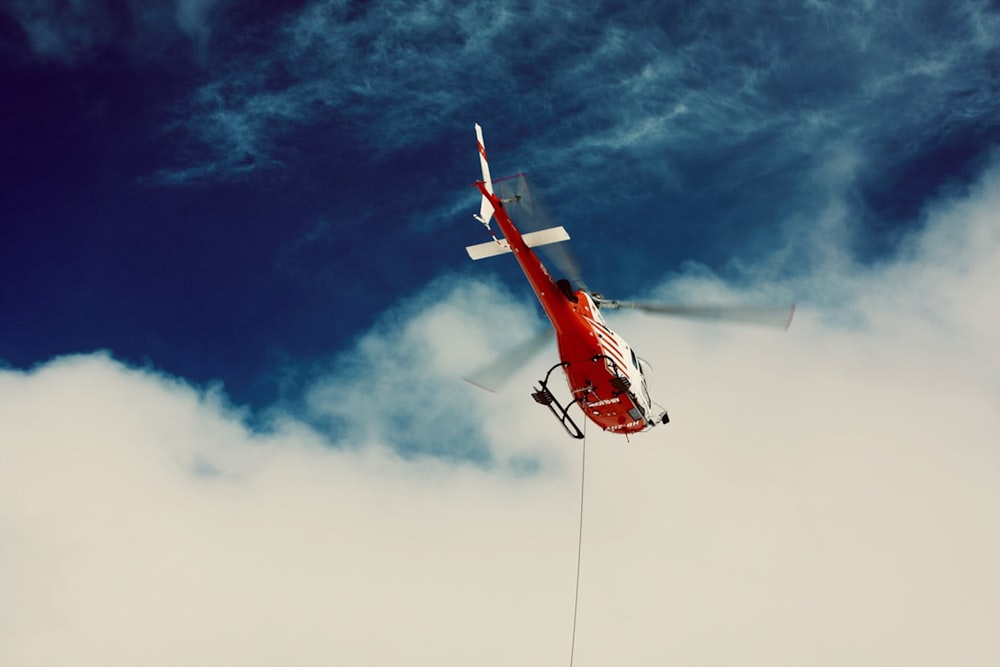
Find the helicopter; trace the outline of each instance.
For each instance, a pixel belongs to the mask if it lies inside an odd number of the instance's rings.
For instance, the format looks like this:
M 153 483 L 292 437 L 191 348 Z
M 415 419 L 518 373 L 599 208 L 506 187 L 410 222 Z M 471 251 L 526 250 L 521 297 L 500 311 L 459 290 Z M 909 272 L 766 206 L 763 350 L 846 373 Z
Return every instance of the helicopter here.
M 472 216 L 486 228 L 493 240 L 465 247 L 469 257 L 474 260 L 513 253 L 555 332 L 560 361 L 550 367 L 531 394 L 536 403 L 547 407 L 571 437 L 583 440 L 584 432 L 571 413 L 572 406 L 578 406 L 585 417 L 606 432 L 629 436 L 669 422 L 668 412 L 651 399 L 647 381 L 650 366 L 639 357 L 623 337 L 609 327 L 601 311 L 625 308 L 660 314 L 702 319 L 738 321 L 748 323 L 789 326 L 796 307 L 691 305 L 606 299 L 599 293 L 590 291 L 583 285 L 574 286 L 569 278 L 553 278 L 533 248 L 566 242 L 571 238 L 563 226 L 555 226 L 524 233 L 516 226 L 508 211 L 508 205 L 520 203 L 521 194 L 503 197 L 494 190 L 481 127 L 477 122 L 475 126 L 482 176 L 475 184 L 481 194 L 480 212 Z M 551 387 L 552 373 L 561 368 L 569 387 L 571 399 L 558 399 Z M 501 233 L 499 237 L 490 225 L 494 219 Z M 466 378 L 472 383 L 488 387 L 472 378 Z M 572 273 L 573 268 L 561 267 Z

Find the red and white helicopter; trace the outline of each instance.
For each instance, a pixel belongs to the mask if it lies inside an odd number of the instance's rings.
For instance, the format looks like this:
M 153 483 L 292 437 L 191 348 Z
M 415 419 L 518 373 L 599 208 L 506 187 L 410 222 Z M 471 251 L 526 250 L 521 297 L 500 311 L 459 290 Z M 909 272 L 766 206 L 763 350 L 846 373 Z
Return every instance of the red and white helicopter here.
M 795 307 L 700 306 L 611 300 L 585 289 L 575 289 L 568 278 L 554 279 L 531 248 L 570 240 L 566 230 L 559 226 L 523 233 L 516 227 L 504 205 L 520 201 L 519 194 L 504 199 L 495 192 L 489 169 L 481 126 L 475 124 L 483 179 L 475 183 L 482 196 L 480 212 L 474 216 L 491 234 L 492 240 L 465 248 L 472 260 L 512 253 L 523 271 L 555 331 L 560 362 L 552 366 L 534 389 L 532 395 L 535 401 L 548 407 L 572 438 L 580 439 L 585 435 L 568 411 L 577 403 L 585 416 L 605 431 L 627 435 L 644 431 L 669 421 L 667 413 L 650 399 L 646 378 L 648 367 L 623 338 L 608 327 L 600 310 L 627 308 L 662 314 L 703 319 L 724 320 L 789 327 Z M 555 397 L 549 384 L 552 373 L 560 368 L 564 371 L 572 398 L 566 405 Z M 503 236 L 499 238 L 489 225 L 494 217 Z M 470 377 L 473 384 L 484 384 Z

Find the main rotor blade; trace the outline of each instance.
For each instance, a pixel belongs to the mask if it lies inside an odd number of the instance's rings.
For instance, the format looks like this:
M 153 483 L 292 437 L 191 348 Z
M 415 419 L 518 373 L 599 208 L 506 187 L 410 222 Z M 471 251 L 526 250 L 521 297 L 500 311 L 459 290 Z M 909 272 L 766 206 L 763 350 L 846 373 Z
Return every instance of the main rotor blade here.
M 581 266 L 575 254 L 567 243 L 558 243 L 540 248 L 541 254 L 555 266 L 560 276 L 568 280 L 574 288 L 589 291 L 583 279 Z
M 551 228 L 557 225 L 545 202 L 531 190 L 526 175 L 522 173 L 508 178 L 495 180 L 509 215 L 522 232 L 528 232 Z M 588 291 L 582 275 L 581 264 L 568 243 L 557 243 L 539 248 L 538 251 L 554 271 L 553 275 L 556 279 L 565 278 L 576 288 Z
M 553 337 L 553 331 L 549 329 L 544 329 L 535 334 L 530 338 L 506 350 L 492 362 L 476 370 L 463 379 L 479 387 L 495 393 L 515 374 L 523 368 Z
M 732 305 L 696 305 L 638 301 L 601 300 L 600 305 L 601 309 L 632 309 L 657 314 L 694 319 L 742 323 L 787 329 L 790 325 L 795 311 L 795 305 L 783 306 L 758 305 L 754 306 Z

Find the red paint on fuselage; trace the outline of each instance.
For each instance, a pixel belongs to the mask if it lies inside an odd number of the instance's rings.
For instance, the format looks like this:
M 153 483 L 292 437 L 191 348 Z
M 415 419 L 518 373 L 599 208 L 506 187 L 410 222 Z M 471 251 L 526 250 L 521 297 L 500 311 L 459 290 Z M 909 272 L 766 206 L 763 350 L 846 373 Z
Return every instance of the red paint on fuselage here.
M 577 292 L 572 299 L 560 288 L 532 249 L 527 246 L 496 195 L 487 191 L 484 182 L 476 184 L 481 192 L 493 205 L 495 218 L 512 251 L 555 330 L 559 353 L 571 392 L 588 418 L 604 430 L 627 434 L 645 430 L 650 424 L 634 393 L 641 388 L 624 389 L 616 377 L 629 374 L 629 358 L 614 359 L 620 373 L 614 373 L 607 360 L 614 355 L 605 353 L 609 345 L 614 348 L 616 336 L 601 323 L 602 319 L 590 298 L 585 292 Z

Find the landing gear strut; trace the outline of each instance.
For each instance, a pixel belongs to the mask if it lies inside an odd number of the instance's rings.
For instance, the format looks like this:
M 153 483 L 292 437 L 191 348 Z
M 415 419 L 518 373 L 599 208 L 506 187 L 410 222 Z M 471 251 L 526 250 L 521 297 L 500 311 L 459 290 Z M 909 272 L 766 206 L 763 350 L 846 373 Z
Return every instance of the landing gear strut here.
M 532 397 L 536 402 L 548 408 L 570 436 L 576 439 L 583 439 L 585 435 L 569 414 L 569 410 L 579 399 L 575 399 L 566 406 L 563 406 L 548 387 L 550 376 L 555 369 L 564 367 L 567 363 L 561 362 L 550 368 L 543 379 L 539 381 L 540 388 L 535 388 Z

